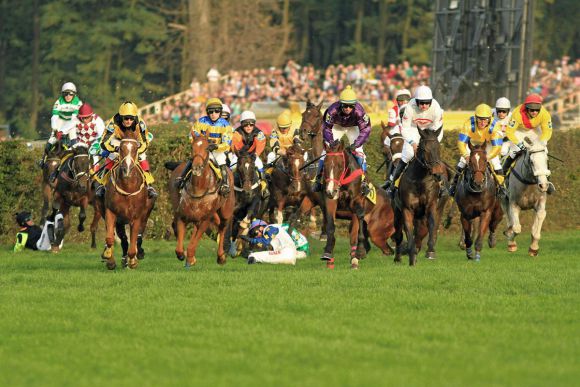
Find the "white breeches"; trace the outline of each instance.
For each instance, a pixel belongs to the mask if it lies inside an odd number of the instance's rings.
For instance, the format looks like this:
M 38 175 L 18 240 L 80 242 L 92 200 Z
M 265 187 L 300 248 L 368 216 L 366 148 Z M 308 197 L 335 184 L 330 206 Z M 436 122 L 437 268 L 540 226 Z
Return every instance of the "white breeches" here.
M 414 152 L 413 147 L 409 142 L 405 141 L 404 142 L 403 147 L 401 153 L 399 154 L 393 155 L 393 160 L 395 160 L 400 157 L 403 162 L 408 163 L 414 158 Z
M 51 135 L 47 143 L 54 144 L 57 142 L 56 132 L 59 131 L 63 133 L 63 136 L 68 136 L 70 133 L 74 135 L 74 138 L 76 138 L 76 132 L 73 120 L 63 120 L 62 118 L 53 116 L 51 119 L 51 126 L 56 129 L 52 129 Z
M 340 140 L 345 134 L 348 139 L 350 144 L 354 144 L 360 133 L 358 126 L 348 127 L 342 127 L 338 125 L 334 125 L 332 129 L 333 139 L 336 140 Z M 366 161 L 366 156 L 362 147 L 362 145 L 354 150 L 358 155 L 363 157 Z
M 403 135 L 409 144 L 405 144 L 402 151 L 402 156 L 401 158 L 403 162 L 408 163 L 415 157 L 413 147 L 411 143 L 418 145 L 420 141 L 419 129 L 415 127 L 411 127 L 405 130 Z M 437 138 L 440 144 L 441 140 L 442 142 L 444 130 L 441 131 Z M 433 130 L 431 129 L 422 129 L 425 130 Z
M 501 161 L 499 156 L 497 156 L 488 161 L 492 166 L 494 170 L 498 170 L 502 168 Z M 462 156 L 459 161 L 458 165 L 460 168 L 464 168 L 467 164 L 467 159 Z M 490 153 L 493 147 L 490 143 L 486 144 L 486 152 Z M 471 152 L 469 148 L 467 148 L 468 156 L 468 158 Z
M 227 157 L 225 152 L 215 151 L 211 152 L 210 153 L 210 158 L 216 165 L 221 166 L 226 164 Z
M 275 152 L 272 151 L 268 153 L 267 158 L 267 164 L 272 164 L 276 159 L 276 158 L 281 155 L 275 153 Z M 304 161 L 308 161 L 308 153 L 305 152 L 304 155 Z
M 504 140 L 503 144 L 502 142 L 502 147 L 500 152 L 500 156 L 503 157 L 505 157 L 509 152 L 511 146 L 511 142 L 508 140 Z
M 54 222 L 47 220 L 45 221 L 40 239 L 37 241 L 36 246 L 38 250 L 45 251 L 51 250 L 51 246 L 50 239 L 48 233 L 48 226 L 56 224 L 58 221 L 63 219 L 63 215 L 60 213 L 56 213 Z M 60 244 L 59 248 L 62 248 L 63 244 L 63 239 Z
M 260 263 L 281 264 L 286 264 L 295 265 L 296 261 L 296 249 L 289 247 L 278 251 L 269 251 L 255 252 L 250 254 L 250 256 L 254 257 L 255 261 Z
M 542 133 L 539 127 L 532 130 L 516 130 L 514 134 L 517 139 L 518 139 L 518 143 L 524 142 L 525 137 L 527 137 L 533 142 L 540 141 L 539 139 Z M 510 145 L 509 153 L 510 157 L 515 158 L 516 154 L 521 150 L 515 143 Z M 544 145 L 548 145 L 545 143 L 544 141 Z M 547 148 L 546 151 L 547 153 Z

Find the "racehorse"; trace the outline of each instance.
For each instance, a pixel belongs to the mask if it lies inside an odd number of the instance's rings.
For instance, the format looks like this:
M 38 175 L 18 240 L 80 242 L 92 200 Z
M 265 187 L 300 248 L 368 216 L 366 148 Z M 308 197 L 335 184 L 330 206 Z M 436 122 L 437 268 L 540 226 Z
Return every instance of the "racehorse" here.
M 448 196 L 443 196 L 440 201 L 441 180 L 446 174 L 446 170 L 440 159 L 438 135 L 442 131 L 442 127 L 437 130 L 418 130 L 421 138 L 416 155 L 400 178 L 398 193 L 395 199 L 395 239 L 397 244 L 395 262 L 400 262 L 403 250 L 403 228 L 406 235 L 409 258 L 409 264 L 412 266 L 416 264 L 416 255 L 425 234 L 423 230 L 428 231 L 429 236 L 426 257 L 430 259 L 435 259 L 435 246 L 441 211 Z
M 52 206 L 54 188 L 56 187 L 56 179 L 50 179 L 56 172 L 60 165 L 61 159 L 64 153 L 65 148 L 59 140 L 49 152 L 43 166 L 42 173 L 43 173 L 42 178 L 43 205 L 41 212 L 41 223 L 45 222 L 47 213 Z
M 225 246 L 225 241 L 230 241 L 232 220 L 234 215 L 235 197 L 234 190 L 230 190 L 227 196 L 223 196 L 218 192 L 220 183 L 216 170 L 210 164 L 210 152 L 215 145 L 210 143 L 206 137 L 202 135 L 193 137 L 191 144 L 191 152 L 192 162 L 191 171 L 183 189 L 179 189 L 176 182 L 185 167 L 185 163 L 181 163 L 172 173 L 169 180 L 168 187 L 174 214 L 173 225 L 177 240 L 176 255 L 179 260 L 185 260 L 183 243 L 187 224 L 193 223 L 193 231 L 187 249 L 186 268 L 195 265 L 196 261 L 195 253 L 200 240 L 207 228 L 212 223 L 217 226 L 218 236 L 217 263 L 222 265 L 226 263 Z M 228 175 L 221 177 L 233 182 L 233 174 L 228 169 Z
M 311 182 L 311 175 L 309 171 L 304 168 L 306 151 L 302 146 L 300 141 L 295 141 L 287 150 L 286 155 L 279 158 L 274 165 L 274 169 L 272 173 L 270 186 L 272 194 L 270 198 L 271 219 L 274 208 L 276 212 L 275 223 L 282 223 L 284 219 L 284 209 L 288 206 L 293 206 L 295 209 L 289 219 L 289 223 L 293 225 L 300 215 L 310 214 L 310 229 L 316 229 L 316 221 L 315 206 L 320 206 L 323 211 L 323 227 L 322 234 L 326 235 L 325 229 L 326 225 L 325 222 L 323 193 L 313 192 Z
M 260 182 L 258 172 L 255 166 L 255 161 L 256 155 L 248 152 L 239 152 L 234 177 L 235 204 L 234 217 L 235 221 L 232 226 L 232 237 L 237 238 L 238 234 L 248 227 L 252 219 L 261 217 L 266 208 L 268 202 L 262 199 Z
M 326 185 L 325 192 L 325 205 L 327 217 L 327 227 L 328 237 L 322 260 L 327 260 L 327 267 L 333 267 L 334 260 L 333 253 L 335 242 L 335 221 L 337 217 L 350 219 L 350 258 L 351 268 L 358 269 L 359 259 L 364 258 L 369 248 L 368 238 L 387 255 L 394 253 L 386 240 L 395 233 L 394 222 L 394 214 L 389 200 L 384 191 L 377 189 L 376 204 L 374 204 L 366 197 L 360 191 L 363 172 L 352 154 L 345 150 L 341 142 L 337 141 L 327 148 L 323 171 Z
M 457 187 L 455 195 L 455 200 L 460 211 L 464 237 L 466 254 L 468 259 L 480 260 L 483 241 L 483 237 L 489 228 L 490 233 L 488 240 L 489 247 L 492 248 L 496 246 L 495 232 L 497 225 L 501 222 L 503 214 L 500 203 L 496 198 L 496 186 L 495 179 L 489 170 L 486 149 L 486 143 L 479 145 L 468 144 L 471 151 L 467 167 Z M 478 234 L 475 243 L 475 255 L 472 248 L 472 225 L 475 218 L 479 218 Z
M 386 179 L 388 179 L 390 175 L 400 160 L 401 158 L 404 142 L 404 138 L 401 134 L 397 133 L 390 133 L 392 127 L 386 126 L 382 120 L 381 122 L 382 131 L 381 134 L 381 148 L 386 168 Z M 390 145 L 388 147 L 385 143 L 385 139 L 388 137 L 390 141 Z
M 548 183 L 547 177 L 551 174 L 548 167 L 546 146 L 538 139 L 533 140 L 526 136 L 524 143 L 526 147 L 522 154 L 515 162 L 511 171 L 506 179 L 507 197 L 502 200 L 502 206 L 507 216 L 508 229 L 505 233 L 508 239 L 508 252 L 517 252 L 516 236 L 521 233 L 521 225 L 519 219 L 520 210 L 534 209 L 535 215 L 531 231 L 531 243 L 528 250 L 529 256 L 537 256 L 539 252 L 539 241 L 541 237 L 541 228 L 546 215 L 546 206 Z
M 106 232 L 106 246 L 101 257 L 106 261 L 106 265 L 109 270 L 116 269 L 116 263 L 113 254 L 114 234 L 116 229 L 121 238 L 119 227 L 126 224 L 130 225 L 130 231 L 128 248 L 122 262 L 133 270 L 138 264 L 138 240 L 145 231 L 147 221 L 155 203 L 155 198 L 150 198 L 147 191 L 145 177 L 138 161 L 138 151 L 140 144 L 135 131 L 124 131 L 124 138 L 120 139 L 118 163 L 112 169 L 108 180 L 105 186 L 105 195 L 104 200 Z
M 63 215 L 64 229 L 59 231 L 66 234 L 70 227 L 70 217 L 69 212 L 71 206 L 75 206 L 80 207 L 79 216 L 79 223 L 77 229 L 80 232 L 84 231 L 84 222 L 86 218 L 86 209 L 89 203 L 90 187 L 89 180 L 90 159 L 87 147 L 80 145 L 69 150 L 70 154 L 60 169 L 57 177 L 54 190 L 53 211 L 53 217 L 57 211 Z M 60 224 L 54 226 L 60 229 Z
M 312 160 L 321 156 L 324 149 L 323 134 L 321 129 L 323 121 L 323 113 L 321 112 L 322 102 L 317 105 L 308 100 L 306 105 L 306 109 L 302 114 L 302 119 L 299 131 L 301 140 L 306 141 L 309 145 L 308 151 L 310 156 L 309 159 Z

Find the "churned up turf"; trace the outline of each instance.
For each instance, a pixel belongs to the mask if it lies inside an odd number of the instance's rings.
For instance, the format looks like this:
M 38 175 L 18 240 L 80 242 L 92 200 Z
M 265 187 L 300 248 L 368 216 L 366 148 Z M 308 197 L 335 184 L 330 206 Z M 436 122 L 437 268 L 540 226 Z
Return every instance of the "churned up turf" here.
M 197 266 L 187 272 L 173 256 L 174 242 L 145 241 L 147 255 L 137 270 L 106 271 L 99 258 L 100 250 L 92 251 L 85 245 L 67 244 L 60 255 L 30 251 L 13 255 L 6 246 L 0 253 L 0 385 L 5 386 L 223 386 L 481 386 L 498 385 L 551 386 L 576 385 L 580 379 L 580 271 L 578 231 L 543 234 L 539 258 L 527 257 L 528 236 L 520 237 L 520 252 L 508 254 L 502 237 L 495 250 L 484 249 L 481 263 L 468 262 L 453 238 L 440 237 L 437 261 L 420 260 L 416 267 L 392 264 L 392 257 L 379 256 L 375 248 L 356 272 L 349 269 L 346 240 L 338 241 L 335 270 L 328 270 L 319 259 L 321 243 L 313 244 L 315 254 L 293 266 L 247 265 L 243 259 L 230 260 L 223 268 L 215 263 L 214 243 L 206 240 L 200 249 Z

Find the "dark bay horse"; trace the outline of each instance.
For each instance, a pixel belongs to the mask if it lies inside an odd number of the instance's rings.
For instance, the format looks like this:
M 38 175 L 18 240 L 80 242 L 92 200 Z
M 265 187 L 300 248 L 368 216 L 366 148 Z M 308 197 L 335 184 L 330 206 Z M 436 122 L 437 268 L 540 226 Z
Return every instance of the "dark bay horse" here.
M 42 168 L 42 181 L 43 203 L 41 214 L 41 223 L 44 223 L 49 210 L 52 206 L 53 197 L 53 193 L 56 186 L 57 180 L 51 178 L 56 172 L 61 163 L 61 159 L 67 149 L 59 140 L 49 152 Z
M 307 147 L 309 154 L 309 160 L 312 160 L 322 155 L 324 149 L 323 132 L 322 134 L 323 113 L 321 112 L 322 102 L 317 105 L 308 100 L 306 106 L 305 110 L 302 114 L 302 121 L 299 129 L 300 137 Z
M 66 235 L 70 227 L 70 208 L 74 206 L 80 208 L 79 215 L 79 223 L 77 229 L 80 232 L 84 231 L 84 222 L 86 218 L 86 209 L 89 203 L 90 187 L 90 179 L 89 175 L 90 165 L 90 160 L 87 147 L 83 146 L 77 146 L 69 150 L 70 156 L 66 159 L 61 167 L 57 177 L 54 190 L 53 209 L 53 217 L 57 211 L 63 215 L 64 229 L 59 231 Z M 54 227 L 60 228 L 59 224 Z
M 129 242 L 127 252 L 127 258 L 123 257 L 123 264 L 132 269 L 136 268 L 138 264 L 138 243 L 145 231 L 147 221 L 155 203 L 155 198 L 150 198 L 147 192 L 145 177 L 138 161 L 138 151 L 140 144 L 134 131 L 125 131 L 125 136 L 120 142 L 118 164 L 111 170 L 109 178 L 105 186 L 105 193 L 104 202 L 106 226 L 106 246 L 101 256 L 106 262 L 107 268 L 111 270 L 116 269 L 116 263 L 113 254 L 114 234 L 116 230 L 119 236 L 123 239 L 125 223 L 130 226 Z M 119 227 L 123 227 L 123 231 L 119 231 Z
M 401 176 L 397 195 L 395 199 L 395 210 L 396 228 L 395 239 L 397 243 L 395 262 L 400 262 L 403 250 L 403 229 L 406 236 L 410 265 L 415 265 L 417 252 L 424 234 L 423 230 L 427 229 L 429 236 L 428 243 L 427 258 L 435 259 L 435 246 L 442 207 L 440 196 L 441 182 L 442 176 L 446 175 L 446 170 L 440 159 L 440 146 L 437 137 L 443 129 L 439 128 L 438 130 L 418 130 L 421 137 L 416 156 L 409 164 L 406 170 Z
M 483 238 L 489 228 L 490 233 L 488 243 L 490 248 L 496 247 L 495 233 L 497 226 L 502 220 L 503 214 L 499 201 L 496 197 L 496 184 L 488 166 L 486 150 L 486 144 L 476 145 L 469 143 L 470 155 L 467 167 L 457 187 L 455 195 L 455 200 L 460 211 L 466 250 L 467 259 L 480 260 L 483 243 Z M 479 218 L 478 234 L 475 243 L 475 255 L 472 248 L 472 220 Z
M 546 205 L 548 185 L 547 179 L 550 174 L 547 160 L 548 156 L 546 146 L 538 139 L 531 139 L 526 136 L 524 143 L 526 148 L 523 154 L 514 162 L 514 166 L 506 179 L 506 184 L 508 195 L 502 202 L 502 206 L 507 216 L 508 229 L 505 233 L 508 239 L 508 251 L 514 253 L 517 249 L 516 236 L 521 233 L 522 229 L 519 217 L 520 210 L 534 209 L 535 215 L 531 230 L 531 243 L 528 250 L 529 256 L 537 256 L 539 252 L 539 241 L 541 237 L 541 228 L 546 215 Z
M 386 179 L 388 179 L 390 175 L 396 166 L 400 161 L 404 144 L 404 138 L 400 133 L 391 132 L 393 128 L 386 125 L 381 121 L 382 132 L 381 133 L 381 149 L 383 156 L 386 174 Z M 385 143 L 386 138 L 389 138 L 390 144 L 388 147 Z
M 368 238 L 387 255 L 394 253 L 386 240 L 395 233 L 394 222 L 394 214 L 389 200 L 384 191 L 377 189 L 376 204 L 372 203 L 369 199 L 361 194 L 360 189 L 363 172 L 354 157 L 345 150 L 341 142 L 337 142 L 326 149 L 327 153 L 324 162 L 324 179 L 326 183 L 325 196 L 325 205 L 327 217 L 327 227 L 328 237 L 322 259 L 327 261 L 327 267 L 333 267 L 334 260 L 333 252 L 336 239 L 335 234 L 335 222 L 337 218 L 343 218 L 350 219 L 350 258 L 351 268 L 358 269 L 359 265 L 359 259 L 364 258 L 369 247 Z
M 191 146 L 192 167 L 184 188 L 180 190 L 176 182 L 177 178 L 181 176 L 185 163 L 181 163 L 171 174 L 168 184 L 168 188 L 173 209 L 173 226 L 177 238 L 176 255 L 179 260 L 185 260 L 183 241 L 185 237 L 187 223 L 193 223 L 193 231 L 187 249 L 186 268 L 196 264 L 196 250 L 200 240 L 208 227 L 212 223 L 217 226 L 218 235 L 217 262 L 222 265 L 226 263 L 226 247 L 225 240 L 229 244 L 235 204 L 235 195 L 232 189 L 227 196 L 220 195 L 219 190 L 220 181 L 215 171 L 210 165 L 210 154 L 208 148 L 210 144 L 205 136 L 197 136 L 192 139 Z M 228 176 L 224 176 L 232 183 L 233 175 L 228 169 Z

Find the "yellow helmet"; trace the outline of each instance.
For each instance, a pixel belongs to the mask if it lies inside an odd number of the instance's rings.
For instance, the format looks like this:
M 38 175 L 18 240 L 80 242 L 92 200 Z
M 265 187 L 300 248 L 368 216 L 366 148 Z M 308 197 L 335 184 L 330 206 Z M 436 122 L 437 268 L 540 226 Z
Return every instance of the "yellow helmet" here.
M 206 105 L 206 109 L 212 107 L 217 107 L 222 108 L 222 101 L 218 98 L 211 98 L 207 100 Z
M 138 108 L 136 104 L 132 102 L 128 101 L 124 101 L 126 102 L 122 103 L 119 109 L 119 115 L 122 116 L 134 116 L 134 117 L 138 116 Z
M 280 128 L 284 129 L 290 127 L 292 123 L 292 120 L 290 114 L 286 111 L 282 112 L 277 118 L 276 122 L 279 128 Z
M 492 109 L 489 105 L 485 104 L 479 104 L 475 109 L 475 115 L 476 117 L 485 118 L 491 118 L 492 116 Z
M 354 90 L 353 91 L 350 85 L 349 85 L 341 92 L 339 98 L 341 103 L 348 104 L 355 104 L 357 101 L 357 96 Z

